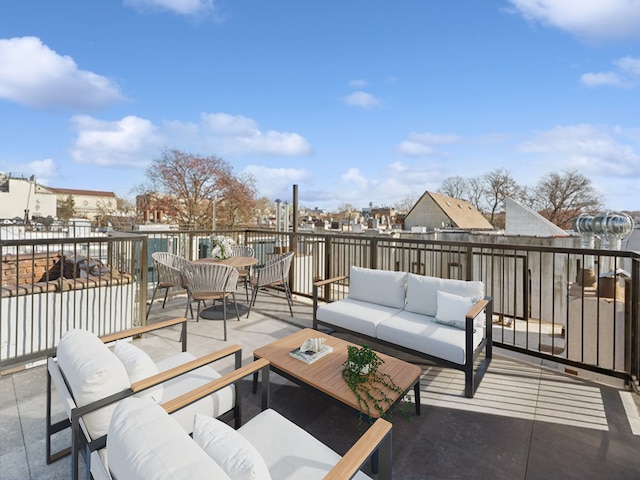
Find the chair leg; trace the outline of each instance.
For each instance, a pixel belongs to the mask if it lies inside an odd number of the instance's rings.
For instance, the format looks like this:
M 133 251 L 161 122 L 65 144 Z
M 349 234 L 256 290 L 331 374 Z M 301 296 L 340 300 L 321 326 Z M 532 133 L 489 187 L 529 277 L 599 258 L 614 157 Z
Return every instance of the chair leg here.
M 224 341 L 227 341 L 227 327 L 226 323 L 227 315 L 227 305 L 226 296 L 224 296 L 223 299 L 223 316 L 224 336 Z
M 152 295 L 151 301 L 150 301 L 146 316 L 146 319 L 148 319 L 149 313 L 154 300 L 155 296 L 159 283 L 158 281 L 154 287 L 154 289 Z
M 240 320 L 239 313 L 237 304 L 235 296 L 235 292 L 232 292 L 232 296 L 235 307 L 236 313 L 238 320 L 239 322 Z
M 248 307 L 247 318 L 249 318 L 249 316 L 251 309 L 252 305 L 256 304 L 255 303 L 258 291 L 258 287 L 256 284 L 256 286 L 252 288 L 252 297 L 250 302 L 249 303 Z
M 293 304 L 291 292 L 288 285 L 288 282 L 284 282 L 284 287 L 291 316 L 293 317 L 292 306 Z
M 162 306 L 163 310 L 165 307 L 166 301 L 170 287 L 166 287 L 165 289 L 165 293 Z

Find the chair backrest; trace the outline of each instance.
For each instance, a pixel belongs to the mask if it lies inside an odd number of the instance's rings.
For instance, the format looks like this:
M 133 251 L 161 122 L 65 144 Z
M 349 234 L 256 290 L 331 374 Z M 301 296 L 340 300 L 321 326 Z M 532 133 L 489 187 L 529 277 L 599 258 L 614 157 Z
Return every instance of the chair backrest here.
M 288 282 L 288 278 L 294 253 L 292 251 L 273 257 L 262 266 L 257 269 L 257 276 L 256 281 L 259 286 L 264 286 L 276 283 L 281 283 Z
M 185 278 L 188 288 L 192 293 L 199 292 L 227 292 L 235 289 L 239 274 L 236 268 L 220 263 L 188 263 L 183 267 L 182 272 Z
M 185 287 L 184 280 L 181 271 L 184 265 L 191 263 L 183 257 L 167 252 L 154 252 L 152 255 L 152 259 L 154 263 L 154 267 L 158 275 L 159 281 L 164 284 L 169 284 L 175 286 Z
M 253 248 L 249 246 L 243 246 L 235 245 L 231 247 L 232 255 L 232 256 L 237 257 L 243 256 L 244 257 L 253 257 L 255 252 Z

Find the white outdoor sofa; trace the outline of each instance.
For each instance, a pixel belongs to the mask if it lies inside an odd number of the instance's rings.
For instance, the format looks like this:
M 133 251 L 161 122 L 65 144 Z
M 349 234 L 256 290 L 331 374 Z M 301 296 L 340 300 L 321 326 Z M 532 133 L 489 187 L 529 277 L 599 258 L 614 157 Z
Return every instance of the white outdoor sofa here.
M 128 330 L 101 338 L 86 330 L 70 330 L 63 335 L 57 347 L 56 353 L 48 358 L 47 395 L 47 418 L 46 460 L 50 463 L 71 453 L 72 457 L 71 479 L 77 478 L 79 456 L 83 450 L 87 472 L 94 470 L 91 465 L 100 456 L 104 456 L 105 436 L 114 410 L 119 401 L 130 396 L 144 397 L 156 403 L 166 402 L 222 376 L 208 364 L 234 354 L 236 370 L 241 366 L 241 347 L 234 345 L 198 358 L 187 352 L 186 318 L 179 318 Z M 224 388 L 175 413 L 174 420 L 188 433 L 192 432 L 194 414 L 199 413 L 228 420 L 235 418 L 236 428 L 241 424 L 240 407 L 234 384 Z M 124 339 L 171 326 L 181 326 L 182 352 L 176 353 L 156 363 L 143 351 Z M 52 435 L 71 428 L 71 447 L 51 453 Z M 52 383 L 59 393 L 67 418 L 52 424 Z M 116 342 L 111 349 L 106 344 Z
M 492 298 L 485 296 L 484 283 L 477 281 L 464 281 L 417 275 L 412 273 L 378 270 L 352 266 L 349 275 L 316 282 L 313 287 L 314 312 L 313 317 L 313 328 L 318 329 L 321 325 L 337 331 L 352 333 L 364 339 L 393 347 L 400 350 L 465 372 L 465 396 L 472 398 L 491 361 L 492 355 Z M 325 297 L 330 297 L 331 290 L 338 284 L 348 284 L 348 296 L 340 300 L 319 305 L 319 288 L 326 288 Z M 475 363 L 484 349 L 485 355 L 474 370 Z
M 145 480 L 153 478 L 170 478 L 175 480 L 224 479 L 251 479 L 260 480 L 313 479 L 342 480 L 353 478 L 361 480 L 370 478 L 359 470 L 375 452 L 379 456 L 378 480 L 390 480 L 392 473 L 392 425 L 384 419 L 378 419 L 342 457 L 304 430 L 270 408 L 268 399 L 269 365 L 265 359 L 259 359 L 197 389 L 160 406 L 147 399 L 128 398 L 120 402 L 113 413 L 106 439 L 107 462 L 102 462 L 92 471 L 94 480 Z M 209 416 L 198 414 L 194 417 L 193 436 L 189 436 L 177 423 L 172 413 L 188 404 L 260 370 L 262 373 L 262 411 L 237 430 Z

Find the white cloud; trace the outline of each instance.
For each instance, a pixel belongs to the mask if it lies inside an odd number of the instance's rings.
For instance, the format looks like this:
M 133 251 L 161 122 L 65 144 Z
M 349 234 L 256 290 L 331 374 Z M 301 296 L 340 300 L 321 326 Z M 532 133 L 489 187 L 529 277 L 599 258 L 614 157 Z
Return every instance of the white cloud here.
M 640 58 L 636 58 L 628 56 L 619 59 L 614 62 L 617 67 L 622 71 L 630 75 L 640 77 Z
M 205 14 L 214 10 L 214 4 L 213 0 L 124 0 L 124 4 L 139 10 L 159 10 L 170 11 L 182 15 L 191 16 Z
M 408 136 L 407 140 L 401 142 L 396 148 L 397 153 L 407 156 L 433 156 L 442 153 L 437 149 L 434 146 L 448 145 L 458 143 L 462 140 L 460 136 L 453 134 L 438 134 L 430 132 L 421 133 L 411 132 Z
M 128 116 L 116 121 L 104 121 L 88 116 L 77 116 L 73 118 L 73 124 L 78 136 L 69 150 L 72 158 L 77 162 L 104 165 L 144 166 L 163 148 L 167 146 L 205 154 L 215 154 L 220 156 L 253 154 L 276 156 L 289 156 L 306 155 L 312 151 L 307 139 L 296 133 L 270 131 L 262 132 L 254 120 L 240 115 L 232 115 L 224 113 L 202 114 L 200 123 L 190 123 L 171 121 L 159 126 L 153 124 L 149 120 L 134 116 Z
M 274 156 L 290 156 L 305 155 L 311 153 L 311 147 L 307 140 L 298 133 L 282 132 L 271 130 L 262 132 L 254 120 L 240 115 L 232 115 L 225 113 L 214 113 L 212 114 L 203 114 L 199 128 L 199 133 L 205 142 L 216 149 L 221 154 L 260 154 Z
M 509 0 L 515 9 L 527 20 L 553 26 L 584 38 L 608 38 L 635 37 L 640 35 L 640 0 Z
M 60 107 L 84 110 L 104 107 L 116 102 L 125 100 L 117 85 L 105 77 L 85 70 L 81 70 L 71 57 L 60 55 L 42 43 L 40 39 L 35 37 L 0 39 L 0 97 L 12 101 L 32 107 L 43 108 L 56 108 Z
M 357 91 L 345 97 L 345 103 L 351 106 L 355 106 L 367 109 L 376 108 L 381 105 L 381 101 L 374 96 L 366 92 L 362 91 Z
M 364 177 L 358 168 L 349 168 L 345 173 L 341 175 L 341 181 L 349 185 L 359 189 L 364 189 L 369 185 L 369 181 Z
M 599 86 L 603 85 L 631 87 L 640 75 L 640 58 L 627 56 L 616 60 L 612 63 L 618 68 L 619 72 L 614 72 L 586 73 L 581 76 L 581 82 L 588 86 Z
M 543 155 L 555 169 L 575 169 L 605 176 L 640 176 L 640 155 L 637 150 L 638 145 L 623 144 L 618 137 L 624 137 L 624 132 L 619 129 L 613 129 L 586 124 L 558 126 L 550 130 L 536 133 L 533 139 L 521 145 L 520 149 L 524 151 Z
M 105 166 L 145 166 L 163 145 L 162 137 L 155 126 L 148 120 L 133 116 L 128 116 L 116 121 L 103 121 L 87 116 L 74 116 L 72 121 L 77 132 L 77 138 L 71 147 L 69 152 L 72 159 L 78 163 L 93 164 Z
M 621 77 L 617 73 L 613 72 L 604 72 L 596 73 L 590 72 L 582 75 L 581 78 L 581 83 L 582 83 L 588 86 L 600 86 L 604 85 L 615 86 L 621 86 L 625 84 Z
M 287 199 L 291 197 L 293 184 L 297 184 L 311 178 L 311 173 L 303 169 L 285 168 L 272 168 L 256 165 L 249 165 L 242 172 L 250 174 L 256 179 L 258 190 L 261 196 L 265 196 L 274 201 L 276 198 Z
M 367 81 L 362 79 L 355 79 L 350 81 L 349 81 L 348 85 L 351 87 L 356 88 L 363 88 L 367 86 Z
M 27 171 L 35 174 L 36 180 L 38 183 L 46 185 L 49 184 L 52 179 L 58 176 L 59 172 L 56 164 L 53 159 L 47 158 L 47 159 L 32 161 L 27 164 Z

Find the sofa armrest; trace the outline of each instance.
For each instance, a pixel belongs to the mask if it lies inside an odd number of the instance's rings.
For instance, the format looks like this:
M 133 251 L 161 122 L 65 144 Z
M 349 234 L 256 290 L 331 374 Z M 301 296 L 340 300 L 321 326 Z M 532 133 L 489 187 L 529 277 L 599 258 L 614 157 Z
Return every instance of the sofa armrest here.
M 263 379 L 262 384 L 262 410 L 268 408 L 269 362 L 264 359 L 258 359 L 247 365 L 239 368 L 225 375 L 162 404 L 162 406 L 168 413 L 172 413 L 191 404 L 192 403 L 242 379 L 247 376 L 262 370 Z
M 323 297 L 325 301 L 330 301 L 330 293 L 329 286 L 334 283 L 350 279 L 349 276 L 344 275 L 342 276 L 334 277 L 329 279 L 323 280 L 318 281 L 313 283 L 312 287 L 313 297 L 313 328 L 316 329 L 317 328 L 316 317 L 316 312 L 318 307 L 318 303 L 319 297 L 318 291 L 320 287 L 324 287 L 325 291 Z
M 331 470 L 324 478 L 324 480 L 339 480 L 352 478 L 362 466 L 372 455 L 377 450 L 379 455 L 380 467 L 378 478 L 384 480 L 391 478 L 391 458 L 392 454 L 391 447 L 391 438 L 392 424 L 384 419 L 379 418 L 360 438 L 347 452 L 342 458 Z
M 153 331 L 172 326 L 182 324 L 182 332 L 181 336 L 182 342 L 182 351 L 186 351 L 187 346 L 186 341 L 187 337 L 186 333 L 187 319 L 183 317 L 177 318 L 143 326 L 130 329 L 119 332 L 101 337 L 100 338 L 104 343 L 108 343 L 127 338 L 136 336 Z
M 487 306 L 492 300 L 490 297 L 484 297 L 472 306 L 470 310 L 466 313 L 466 319 L 470 319 L 472 320 L 476 318 Z

